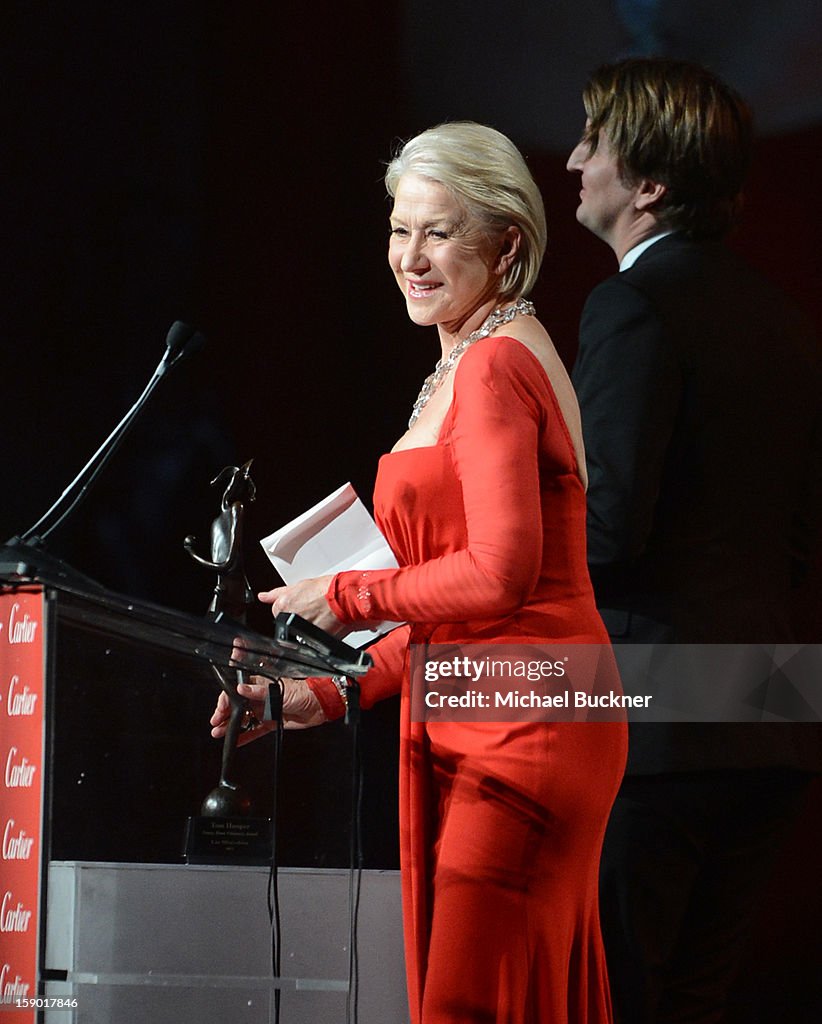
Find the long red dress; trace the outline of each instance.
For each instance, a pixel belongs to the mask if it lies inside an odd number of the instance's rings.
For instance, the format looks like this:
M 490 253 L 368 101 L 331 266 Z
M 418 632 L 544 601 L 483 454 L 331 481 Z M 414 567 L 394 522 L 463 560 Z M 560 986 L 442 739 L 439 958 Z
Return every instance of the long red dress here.
M 625 725 L 605 722 L 412 723 L 408 689 L 408 645 L 429 642 L 608 642 L 596 610 L 585 561 L 585 498 L 571 441 L 546 373 L 534 355 L 517 340 L 499 336 L 478 341 L 466 351 L 456 369 L 453 401 L 435 446 L 397 451 L 381 458 L 375 491 L 375 515 L 401 566 L 396 570 L 339 573 L 327 596 L 341 621 L 403 620 L 412 624 L 393 631 L 371 650 L 376 664 L 362 680 L 363 707 L 402 688 L 400 771 L 401 869 L 409 1001 L 412 1024 L 605 1024 L 612 1019 L 598 919 L 597 881 L 600 850 L 607 817 L 625 765 Z M 316 682 L 313 687 L 329 714 L 340 713 L 333 685 Z

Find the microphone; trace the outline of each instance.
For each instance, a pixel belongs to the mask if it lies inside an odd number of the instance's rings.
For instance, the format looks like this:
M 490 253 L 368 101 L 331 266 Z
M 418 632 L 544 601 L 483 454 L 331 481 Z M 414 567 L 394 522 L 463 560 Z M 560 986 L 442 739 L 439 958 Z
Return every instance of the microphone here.
M 169 330 L 166 337 L 166 350 L 151 378 L 141 394 L 125 415 L 60 496 L 38 521 L 21 535 L 8 541 L 0 559 L 0 567 L 6 567 L 8 556 L 19 555 L 19 547 L 38 548 L 54 532 L 77 507 L 120 446 L 133 424 L 162 378 L 169 370 L 183 360 L 195 354 L 205 343 L 205 337 L 192 326 L 176 321 Z
M 169 369 L 184 359 L 196 354 L 203 346 L 205 342 L 204 336 L 194 328 L 176 320 L 167 333 L 166 342 L 167 350 L 157 370 L 162 375 Z

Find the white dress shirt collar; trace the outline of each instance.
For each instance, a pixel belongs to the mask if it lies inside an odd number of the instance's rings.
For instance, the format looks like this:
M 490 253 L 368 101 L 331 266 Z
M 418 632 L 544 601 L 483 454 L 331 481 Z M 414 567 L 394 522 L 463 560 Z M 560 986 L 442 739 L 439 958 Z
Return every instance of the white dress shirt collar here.
M 624 256 L 620 263 L 619 268 L 620 272 L 627 270 L 632 266 L 643 252 L 661 239 L 673 233 L 670 229 L 651 236 L 643 240 L 628 251 Z

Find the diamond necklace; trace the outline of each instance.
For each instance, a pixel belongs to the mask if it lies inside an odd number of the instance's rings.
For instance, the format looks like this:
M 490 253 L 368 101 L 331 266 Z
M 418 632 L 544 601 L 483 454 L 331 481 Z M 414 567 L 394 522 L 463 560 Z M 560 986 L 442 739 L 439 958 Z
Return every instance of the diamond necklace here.
M 409 429 L 413 426 L 421 412 L 434 394 L 459 357 L 470 345 L 483 338 L 490 336 L 498 327 L 508 323 L 519 315 L 533 316 L 536 308 L 532 302 L 520 297 L 513 305 L 506 308 L 498 308 L 491 312 L 481 326 L 456 344 L 447 357 L 440 358 L 433 372 L 426 379 L 414 404 L 408 425 Z

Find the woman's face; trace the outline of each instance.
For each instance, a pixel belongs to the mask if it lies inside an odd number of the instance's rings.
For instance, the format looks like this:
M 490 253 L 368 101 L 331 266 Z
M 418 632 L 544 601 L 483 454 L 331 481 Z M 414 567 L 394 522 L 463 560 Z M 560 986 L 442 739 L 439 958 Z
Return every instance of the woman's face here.
M 402 176 L 397 187 L 390 223 L 389 263 L 406 301 L 409 318 L 418 325 L 439 325 L 451 334 L 456 334 L 478 309 L 497 297 L 504 261 L 500 257 L 503 240 L 495 246 L 477 221 L 471 217 L 443 184 L 409 173 Z

